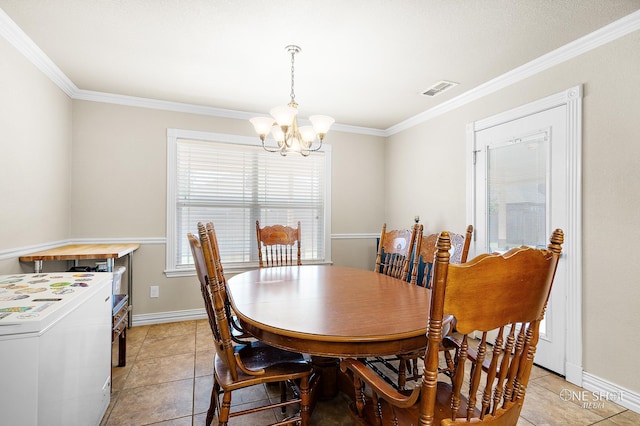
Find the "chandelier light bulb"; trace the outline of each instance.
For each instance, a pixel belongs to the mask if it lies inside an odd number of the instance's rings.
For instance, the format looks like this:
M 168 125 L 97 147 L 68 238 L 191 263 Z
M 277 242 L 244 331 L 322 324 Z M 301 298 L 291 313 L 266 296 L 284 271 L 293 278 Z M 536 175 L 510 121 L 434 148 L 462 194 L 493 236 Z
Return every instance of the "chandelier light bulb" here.
M 313 127 L 311 126 L 302 126 L 298 129 L 304 146 L 308 148 L 312 143 L 316 137 L 316 133 Z
M 276 124 L 277 125 L 272 125 L 271 129 L 271 133 L 273 137 L 278 144 L 278 146 L 281 146 L 284 142 L 285 138 L 285 134 L 282 129 L 281 127 Z
M 257 134 L 263 139 L 268 135 L 273 125 L 274 121 L 271 117 L 255 117 L 250 119 L 250 121 L 254 127 Z
M 294 118 L 297 114 L 297 109 L 287 105 L 288 106 L 281 106 L 275 107 L 270 110 L 270 113 L 280 127 L 289 127 L 292 125 Z
M 313 115 L 309 117 L 309 118 L 315 131 L 318 135 L 325 135 L 329 130 L 331 126 L 335 121 L 333 118 L 325 115 Z

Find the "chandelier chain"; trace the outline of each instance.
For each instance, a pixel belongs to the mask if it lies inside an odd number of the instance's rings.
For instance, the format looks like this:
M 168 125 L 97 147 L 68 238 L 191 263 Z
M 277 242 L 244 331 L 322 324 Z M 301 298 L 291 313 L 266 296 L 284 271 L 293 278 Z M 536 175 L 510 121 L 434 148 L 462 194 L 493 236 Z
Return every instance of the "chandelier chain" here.
M 295 103 L 294 82 L 294 66 L 295 56 L 296 50 L 292 49 L 291 52 L 291 90 L 290 94 L 291 102 Z

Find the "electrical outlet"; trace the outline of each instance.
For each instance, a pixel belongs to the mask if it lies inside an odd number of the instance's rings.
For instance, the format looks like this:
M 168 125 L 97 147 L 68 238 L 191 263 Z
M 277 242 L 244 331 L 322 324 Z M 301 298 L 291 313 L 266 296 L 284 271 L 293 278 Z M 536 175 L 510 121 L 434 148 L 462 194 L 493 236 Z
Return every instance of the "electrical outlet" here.
M 159 296 L 159 286 L 150 286 L 150 298 L 158 298 Z

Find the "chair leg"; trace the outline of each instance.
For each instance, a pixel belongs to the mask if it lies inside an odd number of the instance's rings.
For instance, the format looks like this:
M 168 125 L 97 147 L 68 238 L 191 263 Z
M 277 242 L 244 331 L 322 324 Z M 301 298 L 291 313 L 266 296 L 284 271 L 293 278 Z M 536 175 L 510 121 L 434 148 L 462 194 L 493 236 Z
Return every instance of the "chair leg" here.
M 403 390 L 405 389 L 406 381 L 406 376 L 407 366 L 408 360 L 406 360 L 402 358 L 400 358 L 400 360 L 398 368 L 398 388 L 399 390 Z
M 218 407 L 219 401 L 218 397 L 219 391 L 219 387 L 217 383 L 214 378 L 214 382 L 211 394 L 210 400 L 210 404 L 209 408 L 207 412 L 206 422 L 206 426 L 210 426 L 213 420 L 216 410 Z
M 281 399 L 281 403 L 285 403 L 287 399 L 287 386 L 286 381 L 282 381 L 281 383 L 280 381 Z M 281 413 L 284 414 L 286 413 L 286 406 L 282 406 L 281 409 Z
M 231 398 L 231 391 L 224 391 L 222 404 L 220 408 L 219 415 L 219 426 L 227 426 L 228 421 L 230 412 Z
M 378 398 L 376 393 L 374 392 L 373 391 L 372 398 L 373 407 L 375 414 L 376 422 L 376 426 L 382 426 L 383 422 L 383 415 L 381 402 Z
M 365 387 L 364 382 L 362 382 L 358 376 L 354 375 L 355 400 L 355 404 L 356 408 L 359 418 L 364 419 L 364 409 L 366 402 L 365 391 Z
M 418 373 L 418 358 L 414 358 L 411 362 L 412 366 L 412 378 L 415 383 L 419 378 L 420 377 Z
M 310 415 L 311 396 L 310 392 L 309 381 L 309 376 L 305 376 L 301 379 L 300 386 L 301 410 L 301 425 L 305 426 L 309 425 Z

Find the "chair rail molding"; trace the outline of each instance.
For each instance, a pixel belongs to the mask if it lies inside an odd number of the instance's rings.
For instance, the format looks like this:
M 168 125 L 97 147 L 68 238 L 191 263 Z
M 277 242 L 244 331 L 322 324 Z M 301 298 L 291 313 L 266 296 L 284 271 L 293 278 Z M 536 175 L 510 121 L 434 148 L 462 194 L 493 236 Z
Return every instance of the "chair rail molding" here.
M 381 237 L 379 232 L 376 233 L 341 233 L 331 234 L 331 240 L 350 239 L 369 239 Z

